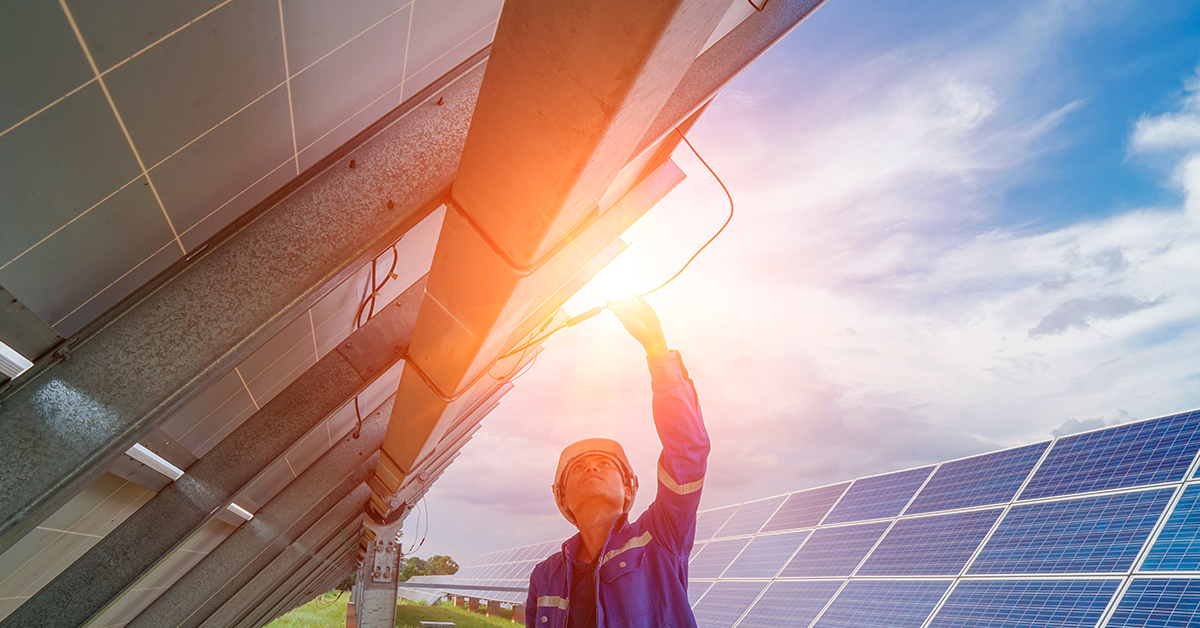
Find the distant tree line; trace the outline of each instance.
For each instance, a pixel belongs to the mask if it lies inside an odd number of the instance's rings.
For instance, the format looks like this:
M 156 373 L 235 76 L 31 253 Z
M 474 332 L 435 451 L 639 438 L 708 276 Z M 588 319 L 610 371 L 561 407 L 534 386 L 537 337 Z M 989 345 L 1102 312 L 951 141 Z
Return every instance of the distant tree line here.
M 399 581 L 404 582 L 414 576 L 429 575 L 453 575 L 459 570 L 459 566 L 455 560 L 445 555 L 435 555 L 426 560 L 415 556 L 403 559 L 400 566 Z M 356 575 L 353 571 L 335 589 L 339 591 L 350 591 L 354 584 Z

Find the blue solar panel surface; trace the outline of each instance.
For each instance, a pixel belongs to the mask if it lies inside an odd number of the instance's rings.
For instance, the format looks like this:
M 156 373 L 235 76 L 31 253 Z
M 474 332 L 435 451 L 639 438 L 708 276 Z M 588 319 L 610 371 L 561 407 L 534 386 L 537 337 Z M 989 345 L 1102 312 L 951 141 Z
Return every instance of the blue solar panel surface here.
M 1200 485 L 1189 485 L 1184 491 L 1147 555 L 1141 568 L 1142 571 L 1200 571 Z
M 1200 447 L 1200 410 L 1064 438 L 1057 441 L 1031 481 L 1022 492 L 1020 499 L 1026 500 L 1182 480 Z
M 763 532 L 768 532 L 813 527 L 820 523 L 833 505 L 850 485 L 849 481 L 840 484 L 792 493 L 762 529 Z
M 826 525 L 840 523 L 892 517 L 898 516 L 934 468 L 931 466 L 862 479 L 856 480 L 822 523 Z
M 716 583 L 693 608 L 698 628 L 731 628 L 751 605 L 766 586 L 767 582 L 743 582 L 725 581 Z
M 955 513 L 897 521 L 856 574 L 862 576 L 958 576 L 1000 516 L 1003 509 L 995 508 L 989 510 Z
M 916 514 L 971 507 L 1007 503 L 1014 497 L 1050 443 L 1044 442 L 1013 449 L 1006 450 L 942 464 L 906 510 L 905 514 Z
M 716 532 L 729 520 L 740 505 L 734 505 L 705 511 L 698 513 L 695 540 L 700 541 L 711 539 Z
M 738 625 L 737 628 L 806 628 L 840 588 L 842 581 L 777 581 L 772 583 Z
M 716 538 L 753 534 L 757 533 L 783 502 L 786 496 L 779 496 L 772 498 L 744 503 L 727 523 L 715 534 L 714 538 Z
M 874 523 L 819 529 L 812 534 L 781 573 L 781 577 L 840 577 L 849 576 L 876 542 L 888 528 L 890 522 L 876 522 Z
M 1011 508 L 969 569 L 968 573 L 982 575 L 1068 573 L 1104 573 L 1125 572 L 1130 568 L 1171 497 L 1174 489 L 1161 489 L 1113 494 L 1061 501 L 1019 505 Z
M 1134 578 L 1122 597 L 1113 615 L 1107 624 L 1107 628 L 1193 628 L 1200 625 L 1200 578 Z
M 689 581 L 687 590 L 689 602 L 690 605 L 694 607 L 701 598 L 711 587 L 714 583 L 706 581 Z
M 918 628 L 923 624 L 952 582 L 948 580 L 908 581 L 850 581 L 815 623 L 813 628 Z
M 1097 623 L 1122 582 L 1117 579 L 1091 580 L 968 580 L 958 583 L 930 624 L 930 628 L 1093 628 Z
M 724 540 L 711 541 L 700 551 L 691 558 L 689 566 L 689 577 L 695 579 L 708 579 L 717 578 L 749 542 L 750 538 L 736 538 Z
M 810 535 L 810 531 L 796 531 L 755 537 L 723 574 L 722 578 L 774 578 L 804 540 Z

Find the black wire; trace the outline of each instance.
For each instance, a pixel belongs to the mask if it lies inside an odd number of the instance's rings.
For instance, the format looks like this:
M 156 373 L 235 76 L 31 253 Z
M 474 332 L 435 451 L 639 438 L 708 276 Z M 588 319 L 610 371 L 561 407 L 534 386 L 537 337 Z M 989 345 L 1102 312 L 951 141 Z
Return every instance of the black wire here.
M 754 0 L 747 0 L 752 7 L 758 12 L 762 12 L 764 10 L 766 5 L 769 0 L 764 0 L 761 8 L 752 1 Z
M 391 247 L 393 259 L 389 270 L 382 283 L 377 283 L 377 266 L 378 256 L 372 259 L 372 264 L 370 282 L 364 286 L 364 294 L 356 311 L 355 324 L 355 330 L 361 328 L 363 311 L 367 311 L 367 321 L 373 317 L 377 298 L 381 289 L 390 281 L 399 277 L 394 273 L 398 262 L 398 251 L 395 243 Z M 353 398 L 357 423 L 352 436 L 355 440 L 360 437 L 363 419 L 359 404 L 359 399 L 357 395 Z M 366 292 L 369 287 L 370 293 Z
M 666 286 L 682 274 L 705 248 L 706 248 L 727 228 L 735 214 L 735 205 L 731 194 L 728 188 L 714 170 L 685 136 L 676 129 L 682 139 L 695 155 L 721 186 L 729 201 L 730 209 L 729 215 L 722 225 L 687 261 L 678 271 L 665 281 L 646 292 L 640 294 L 644 297 L 651 294 Z M 605 306 L 598 306 L 566 321 L 562 324 L 548 332 L 540 335 L 499 357 L 500 360 L 540 343 L 563 329 L 580 323 L 598 314 L 605 309 Z

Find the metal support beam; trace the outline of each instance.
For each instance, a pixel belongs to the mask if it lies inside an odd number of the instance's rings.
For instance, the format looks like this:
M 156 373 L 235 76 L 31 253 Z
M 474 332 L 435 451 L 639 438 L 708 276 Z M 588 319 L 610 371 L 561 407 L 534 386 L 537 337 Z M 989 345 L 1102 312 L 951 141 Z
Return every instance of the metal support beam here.
M 402 557 L 398 536 L 403 524 L 402 517 L 389 523 L 376 522 L 367 518 L 363 525 L 373 532 L 374 539 L 368 543 L 366 557 L 358 568 L 356 581 L 360 579 L 363 584 L 357 608 L 358 624 L 361 628 L 394 628 L 400 564 Z
M 480 54 L 473 62 L 403 105 L 368 139 L 301 186 L 288 186 L 263 205 L 269 208 L 186 261 L 187 267 L 88 336 L 71 342 L 70 358 L 14 381 L 14 390 L 0 405 L 0 432 L 6 435 L 0 451 L 0 551 L 4 550 L 101 474 L 112 461 L 197 393 L 251 353 L 440 204 L 455 175 L 483 71 Z
M 369 498 L 370 490 L 366 485 L 360 485 L 292 544 L 223 604 L 206 617 L 192 616 L 187 624 L 224 628 L 239 624 L 261 606 L 265 606 L 264 613 L 280 599 L 292 593 L 304 574 L 296 575 L 305 565 L 313 561 L 324 563 L 339 545 L 343 545 L 342 530 L 351 528 L 362 515 L 362 508 Z M 347 539 L 352 547 L 357 539 L 347 532 Z
M 418 281 L 346 340 L 336 351 L 331 351 L 217 445 L 182 476 L 160 492 L 1 623 L 2 627 L 36 623 L 48 627 L 73 627 L 85 624 L 158 562 L 231 502 L 238 492 L 304 436 L 352 399 L 400 358 L 408 344 L 417 308 L 424 294 L 424 279 Z M 378 449 L 378 440 L 369 449 Z
M 129 623 L 126 628 L 157 628 L 163 626 L 188 626 L 189 616 L 205 617 L 227 600 L 329 511 L 366 480 L 377 462 L 376 452 L 385 430 L 393 399 L 389 400 L 364 419 L 359 440 L 346 436 L 256 514 L 255 518 L 243 525 Z

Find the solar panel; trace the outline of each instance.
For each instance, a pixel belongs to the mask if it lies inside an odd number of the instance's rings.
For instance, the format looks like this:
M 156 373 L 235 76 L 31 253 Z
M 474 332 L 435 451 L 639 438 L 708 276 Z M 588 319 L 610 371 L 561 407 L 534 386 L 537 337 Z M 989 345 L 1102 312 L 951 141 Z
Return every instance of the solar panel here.
M 1145 571 L 1200 571 L 1200 485 L 1189 485 L 1184 491 L 1147 555 L 1140 570 Z
M 1011 508 L 969 569 L 968 573 L 985 575 L 1057 573 L 1111 573 L 1128 571 L 1170 499 L 1174 488 L 1113 494 L 1053 502 L 1019 505 Z
M 1106 626 L 1110 628 L 1188 628 L 1200 625 L 1200 578 L 1135 578 L 1131 582 Z
M 988 454 L 942 464 L 904 513 L 917 514 L 937 511 L 1005 503 L 1009 502 L 1019 489 L 1049 445 L 1049 441 Z
M 871 576 L 917 576 L 958 575 L 982 542 L 1002 512 L 1001 508 L 958 513 L 897 521 L 856 574 Z
M 850 575 L 870 549 L 889 527 L 889 522 L 874 523 L 819 529 L 815 531 L 783 570 L 780 577 L 844 577 Z
M 812 621 L 841 587 L 843 581 L 777 581 L 772 583 L 737 626 L 737 628 L 807 628 Z
M 825 525 L 898 516 L 930 473 L 934 467 L 930 466 L 856 480 L 822 523 Z
M 745 612 L 767 585 L 767 582 L 734 582 L 717 582 L 695 606 L 693 610 L 698 628 L 731 628 Z
M 688 584 L 687 594 L 688 592 L 689 605 L 694 607 L 701 598 L 709 589 L 713 584 L 712 582 L 691 580 Z
M 721 577 L 726 578 L 773 578 L 785 564 L 799 546 L 810 535 L 809 530 L 768 535 L 755 537 L 724 573 Z
M 1029 484 L 1021 493 L 1021 499 L 1032 499 L 1182 480 L 1200 445 L 1200 411 L 1180 414 L 1059 439 Z
M 689 567 L 690 578 L 702 579 L 717 578 L 749 542 L 749 538 L 737 538 L 710 542 L 691 559 Z
M 1092 628 L 1097 624 L 1120 585 L 1120 579 L 1090 579 L 1086 580 L 966 580 L 959 583 L 951 593 L 930 624 L 930 628 L 1032 628 L 1045 627 L 1066 628 Z
M 751 502 L 743 503 L 733 516 L 713 537 L 717 538 L 753 534 L 757 533 L 785 499 L 785 495 Z
M 709 510 L 698 513 L 695 540 L 700 541 L 711 539 L 716 532 L 727 522 L 737 509 L 738 505 L 730 506 Z
M 815 623 L 813 628 L 920 628 L 951 584 L 950 580 L 903 581 L 850 581 Z
M 762 533 L 817 526 L 850 484 L 846 482 L 840 484 L 792 493 L 762 529 Z

